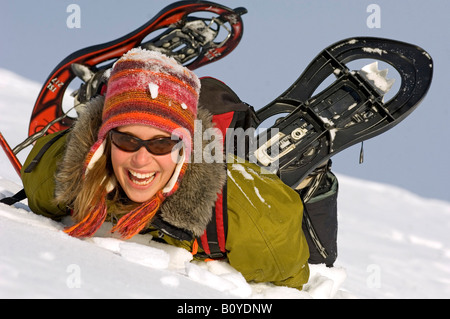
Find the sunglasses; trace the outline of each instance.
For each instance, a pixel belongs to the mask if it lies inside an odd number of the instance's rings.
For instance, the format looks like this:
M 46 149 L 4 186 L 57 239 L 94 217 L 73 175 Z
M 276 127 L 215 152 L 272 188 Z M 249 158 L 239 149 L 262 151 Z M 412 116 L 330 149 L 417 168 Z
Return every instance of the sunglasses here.
M 143 140 L 131 135 L 115 130 L 111 130 L 110 133 L 111 140 L 114 144 L 117 147 L 121 150 L 127 152 L 136 152 L 144 146 L 148 152 L 154 155 L 165 155 L 171 153 L 174 147 L 178 144 L 179 140 L 174 140 L 170 137 L 160 137 L 152 139 L 147 140 Z

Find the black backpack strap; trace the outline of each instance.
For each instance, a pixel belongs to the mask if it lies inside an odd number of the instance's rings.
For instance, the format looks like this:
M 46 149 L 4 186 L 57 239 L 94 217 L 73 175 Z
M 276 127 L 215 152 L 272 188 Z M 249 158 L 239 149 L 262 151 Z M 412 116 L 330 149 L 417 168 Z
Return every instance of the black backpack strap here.
M 31 173 L 34 169 L 37 166 L 47 150 L 60 138 L 66 134 L 70 130 L 65 130 L 57 134 L 49 141 L 44 145 L 38 153 L 33 159 L 30 163 L 23 171 L 25 173 Z M 27 198 L 26 192 L 24 188 L 12 196 L 4 198 L 0 200 L 0 203 L 6 204 L 11 206 Z
M 161 232 L 161 236 L 160 237 L 164 234 L 181 241 L 189 241 L 193 240 L 194 236 L 193 234 L 188 231 L 187 230 L 176 227 L 167 222 L 163 220 L 161 216 L 159 214 L 155 216 L 155 217 L 151 222 L 151 226 L 152 226 L 157 229 Z M 140 234 L 146 234 L 144 233 L 149 232 L 149 229 L 145 230 Z
M 41 148 L 37 155 L 36 155 L 30 163 L 25 169 L 24 172 L 27 173 L 31 173 L 34 169 L 37 166 L 47 150 L 59 139 L 65 135 L 70 130 L 66 129 L 57 134 Z
M 0 200 L 0 204 L 1 203 L 11 206 L 21 201 L 27 197 L 24 189 L 22 189 L 14 195 L 13 196 L 4 198 Z

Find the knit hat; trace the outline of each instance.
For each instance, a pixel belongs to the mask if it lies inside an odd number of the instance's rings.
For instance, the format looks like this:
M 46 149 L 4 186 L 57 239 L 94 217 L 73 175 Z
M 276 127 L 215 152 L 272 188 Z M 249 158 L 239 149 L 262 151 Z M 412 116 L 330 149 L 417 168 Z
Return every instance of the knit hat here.
M 88 153 L 85 163 L 85 174 L 89 174 L 89 171 L 103 154 L 106 146 L 106 138 L 110 130 L 122 126 L 133 124 L 149 125 L 175 135 L 181 139 L 184 150 L 172 176 L 167 185 L 150 200 L 133 211 L 122 217 L 112 231 L 118 231 L 126 238 L 132 237 L 146 226 L 158 209 L 163 200 L 176 191 L 187 167 L 187 163 L 193 148 L 194 122 L 197 115 L 197 107 L 200 88 L 200 81 L 194 73 L 181 65 L 177 61 L 158 52 L 138 48 L 134 48 L 121 57 L 114 65 L 108 82 L 102 118 L 102 124 L 99 130 L 98 138 Z M 111 192 L 115 187 L 114 181 L 107 181 L 106 192 L 100 196 L 102 202 L 95 204 L 93 212 L 78 224 L 66 230 L 71 236 L 82 237 L 92 236 L 101 224 L 98 219 L 106 219 L 105 194 Z

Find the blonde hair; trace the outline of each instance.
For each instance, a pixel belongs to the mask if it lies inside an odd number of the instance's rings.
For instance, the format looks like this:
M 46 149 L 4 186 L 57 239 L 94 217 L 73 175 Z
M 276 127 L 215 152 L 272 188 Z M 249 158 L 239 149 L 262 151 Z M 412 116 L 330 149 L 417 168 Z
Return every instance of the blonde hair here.
M 65 193 L 60 194 L 54 200 L 59 203 L 61 198 L 72 198 L 71 202 L 67 204 L 67 207 L 72 210 L 72 217 L 75 222 L 80 222 L 88 215 L 97 204 L 101 198 L 107 196 L 107 186 L 109 181 L 115 178 L 111 160 L 111 143 L 109 135 L 106 140 L 106 145 L 105 150 L 98 160 L 84 177 L 79 181 L 74 180 L 74 183 L 78 183 L 76 193 L 73 192 L 74 188 L 67 188 Z M 108 195 L 108 213 L 114 214 L 118 216 L 124 215 L 136 208 L 139 204 L 132 202 L 122 195 L 120 185 L 117 185 L 115 189 Z M 68 191 L 71 194 L 66 194 Z

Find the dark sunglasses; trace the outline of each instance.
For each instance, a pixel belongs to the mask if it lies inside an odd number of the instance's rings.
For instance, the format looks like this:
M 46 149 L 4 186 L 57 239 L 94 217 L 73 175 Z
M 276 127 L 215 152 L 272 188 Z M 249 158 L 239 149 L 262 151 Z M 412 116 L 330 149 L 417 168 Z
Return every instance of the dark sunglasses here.
M 110 133 L 111 140 L 114 144 L 116 146 L 123 151 L 128 152 L 136 152 L 144 146 L 148 152 L 154 155 L 165 155 L 171 153 L 174 147 L 178 144 L 179 140 L 175 140 L 170 137 L 160 137 L 148 140 L 142 140 L 134 136 L 115 130 L 111 130 Z

